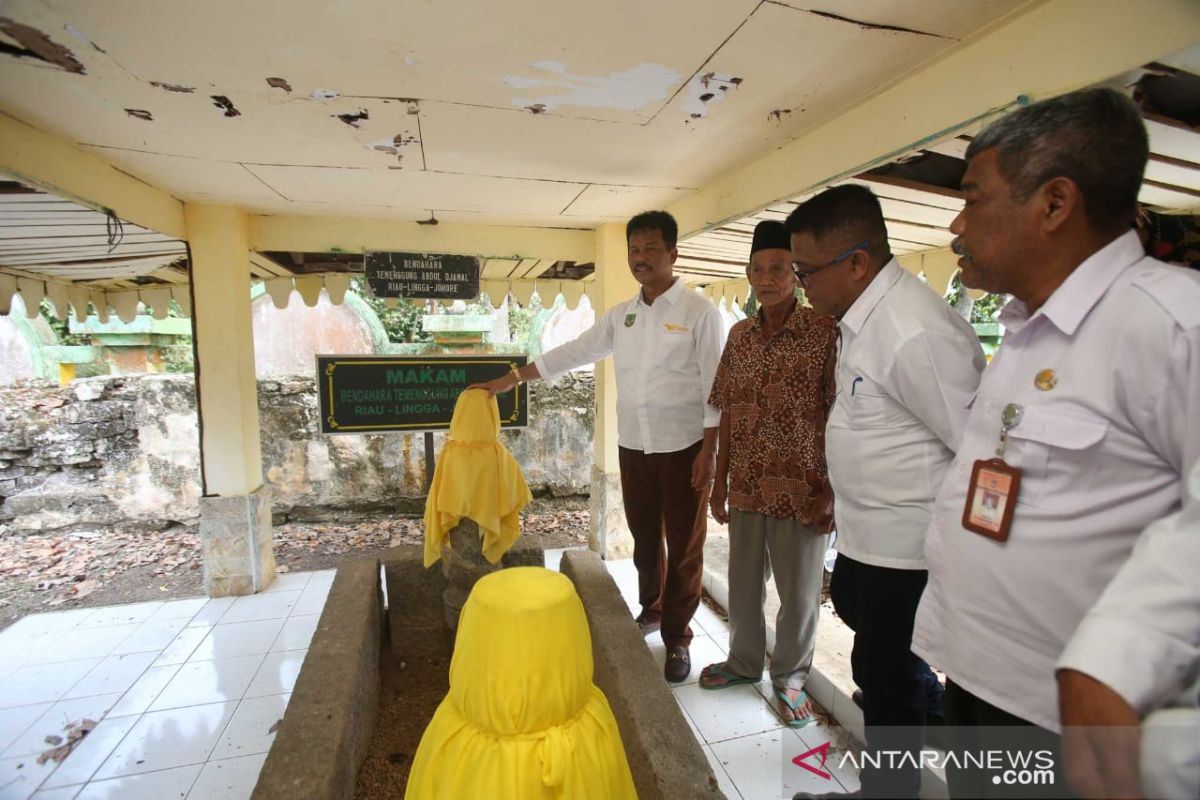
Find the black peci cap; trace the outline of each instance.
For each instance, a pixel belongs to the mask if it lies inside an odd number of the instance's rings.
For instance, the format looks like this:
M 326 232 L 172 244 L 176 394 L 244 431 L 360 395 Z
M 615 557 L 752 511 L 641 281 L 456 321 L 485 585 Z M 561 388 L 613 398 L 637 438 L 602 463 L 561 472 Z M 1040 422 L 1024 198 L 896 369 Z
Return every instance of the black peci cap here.
M 783 222 L 774 220 L 765 220 L 758 223 L 754 231 L 751 249 L 751 254 L 764 249 L 777 249 L 790 250 L 790 239 Z

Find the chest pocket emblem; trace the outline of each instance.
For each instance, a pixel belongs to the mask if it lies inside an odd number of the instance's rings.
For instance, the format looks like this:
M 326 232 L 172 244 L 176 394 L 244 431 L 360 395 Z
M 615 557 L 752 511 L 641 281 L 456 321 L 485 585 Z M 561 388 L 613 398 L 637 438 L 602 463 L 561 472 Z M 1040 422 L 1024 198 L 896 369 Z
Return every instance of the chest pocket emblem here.
M 624 319 L 624 326 L 628 328 L 632 327 L 635 323 L 636 319 L 636 314 L 627 314 Z

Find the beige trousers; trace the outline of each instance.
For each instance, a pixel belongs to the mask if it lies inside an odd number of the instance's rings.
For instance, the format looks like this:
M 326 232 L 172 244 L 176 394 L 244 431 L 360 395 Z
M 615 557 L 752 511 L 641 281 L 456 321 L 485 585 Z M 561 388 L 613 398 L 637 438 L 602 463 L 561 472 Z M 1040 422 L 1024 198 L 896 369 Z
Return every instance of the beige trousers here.
M 766 650 L 766 630 L 764 608 L 767 579 L 773 574 L 781 603 L 775 626 L 775 646 L 770 658 L 770 677 L 776 688 L 802 689 L 810 672 L 815 647 L 823 564 L 829 537 L 796 520 L 775 518 L 761 514 L 730 509 L 729 601 L 730 635 L 729 669 L 740 676 L 761 676 Z

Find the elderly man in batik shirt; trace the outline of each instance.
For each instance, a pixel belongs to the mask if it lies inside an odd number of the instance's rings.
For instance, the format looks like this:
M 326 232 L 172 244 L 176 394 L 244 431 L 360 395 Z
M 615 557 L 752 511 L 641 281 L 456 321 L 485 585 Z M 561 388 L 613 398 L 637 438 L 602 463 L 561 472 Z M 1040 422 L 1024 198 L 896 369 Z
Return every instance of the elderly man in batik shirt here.
M 796 299 L 797 279 L 792 269 L 789 238 L 781 222 L 765 221 L 756 227 L 747 275 L 760 305 L 758 313 L 732 327 L 708 403 L 721 411 L 716 482 L 709 502 L 715 519 L 730 524 L 729 586 L 730 650 L 727 660 L 704 668 L 700 685 L 713 690 L 761 680 L 766 645 L 764 607 L 766 580 L 772 572 L 782 605 L 776 619 L 776 644 L 770 660 L 770 674 L 780 715 L 789 726 L 800 727 L 811 721 L 811 704 L 804 690 L 815 648 L 823 563 L 832 517 L 832 497 L 824 458 L 826 420 L 834 399 L 835 321 L 801 305 Z

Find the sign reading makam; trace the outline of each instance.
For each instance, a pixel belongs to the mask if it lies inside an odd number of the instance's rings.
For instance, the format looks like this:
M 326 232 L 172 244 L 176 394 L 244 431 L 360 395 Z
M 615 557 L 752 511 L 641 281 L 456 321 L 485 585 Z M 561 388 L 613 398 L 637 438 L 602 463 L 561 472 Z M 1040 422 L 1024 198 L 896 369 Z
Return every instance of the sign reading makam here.
M 510 371 L 512 366 L 523 367 L 529 359 L 523 355 L 481 354 L 464 356 L 317 355 L 317 380 L 322 434 L 409 432 L 448 429 L 458 395 L 470 385 L 499 377 Z M 496 396 L 502 428 L 528 426 L 528 386 L 523 384 L 515 390 Z
M 477 257 L 456 255 L 390 252 L 366 252 L 365 257 L 365 274 L 372 293 L 380 298 L 453 299 L 472 300 L 479 294 L 480 276 L 480 261 Z

